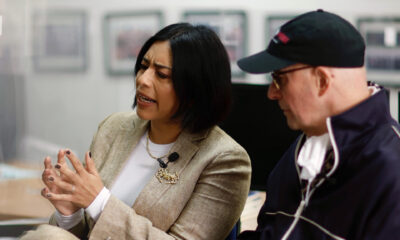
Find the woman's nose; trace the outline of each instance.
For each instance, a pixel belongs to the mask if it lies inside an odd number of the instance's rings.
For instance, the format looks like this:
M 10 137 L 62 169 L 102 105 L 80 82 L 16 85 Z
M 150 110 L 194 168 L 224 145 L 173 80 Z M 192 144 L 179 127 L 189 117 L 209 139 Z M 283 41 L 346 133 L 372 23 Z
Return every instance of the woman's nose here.
M 140 85 L 150 85 L 151 81 L 151 74 L 152 76 L 151 72 L 152 72 L 150 68 L 146 68 L 148 69 L 142 70 L 142 72 L 138 75 L 137 80 L 137 84 Z

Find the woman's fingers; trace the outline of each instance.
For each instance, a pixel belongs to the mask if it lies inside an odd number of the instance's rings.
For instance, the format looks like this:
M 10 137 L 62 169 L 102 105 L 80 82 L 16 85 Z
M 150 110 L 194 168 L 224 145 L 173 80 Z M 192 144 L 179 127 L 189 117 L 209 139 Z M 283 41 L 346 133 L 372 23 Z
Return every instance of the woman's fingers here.
M 41 191 L 41 195 L 44 197 L 46 197 L 46 194 L 49 192 L 47 188 L 43 188 Z
M 91 153 L 90 152 L 86 152 L 85 156 L 86 168 L 87 171 L 92 174 L 98 176 L 98 173 L 93 160 L 91 157 Z
M 73 202 L 72 204 L 73 195 L 67 193 L 63 193 L 50 190 L 50 189 L 46 187 L 41 190 L 41 195 L 52 203 L 55 208 L 62 214 L 66 216 L 68 216 L 77 211 L 80 207 L 76 206 Z M 56 201 L 58 200 L 64 200 L 62 201 Z
M 55 172 L 51 164 L 51 161 L 50 157 L 46 157 L 44 160 L 44 164 L 45 168 L 42 174 L 42 180 L 45 184 L 48 180 L 48 177 L 54 172 L 55 174 Z
M 50 188 L 52 188 L 54 179 L 57 178 L 58 178 L 58 176 L 51 163 L 51 161 L 50 157 L 46 157 L 44 160 L 45 169 L 44 170 L 42 174 L 42 180 L 45 185 Z
M 48 155 L 46 158 L 45 156 L 44 163 L 45 169 L 52 169 L 51 159 Z
M 59 194 L 51 192 L 47 190 L 48 191 L 44 191 L 43 196 L 48 199 L 52 201 L 69 201 L 69 203 L 72 199 L 72 195 L 70 194 Z
M 45 165 L 47 167 L 43 173 L 42 178 L 47 187 L 42 191 L 42 195 L 53 203 L 54 206 L 58 209 L 64 209 L 64 212 L 70 212 L 71 209 L 75 210 L 76 207 L 85 208 L 89 206 L 90 204 L 96 197 L 104 186 L 97 171 L 93 160 L 88 151 L 85 155 L 86 166 L 84 167 L 80 160 L 76 156 L 76 155 L 66 148 L 65 150 L 59 150 L 57 164 L 50 169 L 51 165 L 47 159 Z M 69 167 L 65 159 L 66 156 L 69 159 L 75 170 Z M 61 203 L 58 201 L 65 201 Z M 58 169 L 59 175 L 57 172 Z
M 74 183 L 79 180 L 79 175 L 70 169 L 66 163 L 64 164 L 59 164 L 59 163 L 55 165 L 55 167 L 60 173 L 61 179 L 68 182 L 73 183 Z
M 51 187 L 52 183 L 52 182 L 54 179 L 54 177 L 52 175 L 50 170 L 49 169 L 45 169 L 42 174 L 42 180 L 44 184 L 48 187 Z
M 57 163 L 61 164 L 65 164 L 66 162 L 64 156 L 65 158 L 65 150 L 61 150 L 63 149 L 59 150 L 57 157 L 58 158 Z
M 85 170 L 81 162 L 76 156 L 74 153 L 67 149 L 68 150 L 65 150 L 66 155 L 75 169 L 78 174 L 82 173 Z
M 67 193 L 72 194 L 74 193 L 76 188 L 75 185 L 64 181 L 60 179 L 57 179 L 53 181 L 53 184 L 59 188 L 63 193 Z

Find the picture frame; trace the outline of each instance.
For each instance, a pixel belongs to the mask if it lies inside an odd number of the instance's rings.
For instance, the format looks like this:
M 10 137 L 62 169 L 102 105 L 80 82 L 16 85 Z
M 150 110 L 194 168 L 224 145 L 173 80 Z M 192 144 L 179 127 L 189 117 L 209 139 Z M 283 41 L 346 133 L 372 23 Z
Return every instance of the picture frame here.
M 368 74 L 368 79 L 382 85 L 388 86 L 399 87 L 400 85 L 400 18 L 387 18 L 389 17 L 377 18 L 365 17 L 357 19 L 357 26 L 366 43 L 366 49 L 365 64 Z
M 87 58 L 87 14 L 82 10 L 49 10 L 45 11 L 36 11 L 33 15 L 33 25 L 32 29 L 33 49 L 32 53 L 33 57 L 33 67 L 36 72 L 84 72 L 87 68 L 88 63 Z
M 232 77 L 244 77 L 244 72 L 240 70 L 237 64 L 238 60 L 246 56 L 247 52 L 247 17 L 244 11 L 219 11 L 188 11 L 184 12 L 183 17 L 184 21 L 194 24 L 200 24 L 208 26 L 216 32 L 224 45 L 227 51 L 231 65 Z
M 105 66 L 109 75 L 133 75 L 135 62 L 138 54 L 145 41 L 155 34 L 163 25 L 163 14 L 159 11 L 144 11 L 139 12 L 119 12 L 107 14 L 104 19 L 104 42 L 105 62 Z

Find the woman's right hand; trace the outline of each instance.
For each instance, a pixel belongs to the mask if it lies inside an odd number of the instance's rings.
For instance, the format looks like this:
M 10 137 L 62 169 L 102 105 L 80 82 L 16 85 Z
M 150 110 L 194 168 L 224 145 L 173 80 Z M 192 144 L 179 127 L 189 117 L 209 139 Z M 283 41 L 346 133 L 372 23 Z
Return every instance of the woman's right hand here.
M 45 168 L 42 174 L 42 180 L 46 186 L 41 192 L 42 196 L 49 200 L 53 205 L 62 215 L 67 216 L 71 215 L 80 209 L 80 208 L 69 201 L 62 201 L 52 200 L 46 197 L 49 192 L 56 193 L 63 193 L 63 191 L 53 183 L 56 181 L 64 180 L 62 174 L 59 175 L 53 166 L 52 166 L 50 157 L 46 157 L 44 160 L 44 164 Z M 58 153 L 58 159 L 57 163 L 60 164 L 66 163 L 64 158 L 65 154 L 65 150 L 60 150 Z

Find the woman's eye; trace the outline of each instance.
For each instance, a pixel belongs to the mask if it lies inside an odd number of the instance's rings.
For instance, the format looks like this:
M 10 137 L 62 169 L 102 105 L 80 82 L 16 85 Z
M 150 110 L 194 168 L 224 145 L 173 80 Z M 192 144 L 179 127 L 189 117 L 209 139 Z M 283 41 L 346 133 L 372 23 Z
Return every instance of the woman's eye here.
M 159 78 L 164 79 L 165 79 L 170 77 L 168 75 L 161 72 L 157 72 L 158 77 L 161 77 Z

